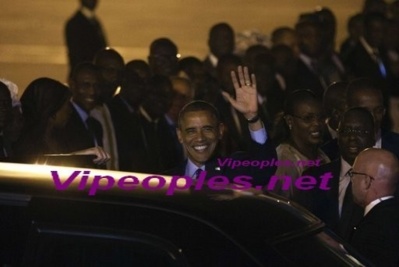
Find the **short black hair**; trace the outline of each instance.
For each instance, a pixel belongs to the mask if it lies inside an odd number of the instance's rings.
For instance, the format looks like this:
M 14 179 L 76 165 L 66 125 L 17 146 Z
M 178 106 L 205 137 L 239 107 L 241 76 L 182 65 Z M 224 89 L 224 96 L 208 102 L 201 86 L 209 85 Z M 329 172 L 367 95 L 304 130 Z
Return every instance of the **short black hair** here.
M 177 55 L 178 49 L 175 43 L 170 40 L 170 39 L 162 37 L 163 38 L 159 38 L 153 41 L 150 46 L 150 55 L 152 55 L 157 52 L 157 50 L 161 47 L 169 48 L 174 51 Z
M 383 86 L 378 80 L 369 78 L 362 77 L 353 80 L 348 84 L 346 92 L 346 100 L 349 108 L 350 107 L 351 107 L 354 96 L 359 92 L 364 90 L 368 90 L 376 93 L 380 95 L 384 105 L 385 107 L 385 94 Z
M 77 76 L 82 72 L 85 71 L 91 71 L 97 73 L 98 76 L 99 72 L 99 68 L 91 62 L 81 62 L 73 68 L 70 78 L 75 81 Z
M 318 102 L 321 104 L 321 102 L 314 93 L 310 90 L 304 89 L 300 89 L 302 90 L 295 90 L 288 94 L 284 104 L 283 111 L 284 109 L 284 115 L 293 115 L 296 108 L 298 104 L 311 100 Z
M 345 118 L 353 113 L 353 114 L 357 114 L 362 116 L 367 121 L 366 125 L 370 127 L 370 129 L 374 129 L 374 118 L 371 112 L 365 108 L 363 107 L 354 107 L 348 109 L 342 114 L 341 121 L 339 125 L 338 130 L 341 126 L 341 123 Z
M 210 113 L 216 120 L 219 125 L 220 121 L 220 116 L 219 112 L 216 108 L 215 106 L 208 102 L 200 100 L 196 100 L 187 104 L 183 107 L 179 113 L 178 120 L 178 126 L 180 129 L 181 123 L 181 122 L 186 113 L 191 112 L 202 111 L 206 111 Z

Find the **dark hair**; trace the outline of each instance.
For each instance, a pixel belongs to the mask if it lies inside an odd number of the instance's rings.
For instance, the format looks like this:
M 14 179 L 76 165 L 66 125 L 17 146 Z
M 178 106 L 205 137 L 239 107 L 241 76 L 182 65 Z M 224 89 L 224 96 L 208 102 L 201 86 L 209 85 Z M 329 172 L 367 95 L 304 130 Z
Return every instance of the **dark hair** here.
M 286 100 L 283 107 L 284 115 L 290 114 L 290 115 L 294 114 L 295 109 L 298 104 L 310 100 L 308 99 L 314 100 L 318 102 L 320 101 L 312 91 L 308 90 L 300 89 L 302 90 L 297 90 L 293 91 L 287 95 Z
M 364 90 L 368 90 L 376 93 L 380 95 L 384 105 L 385 105 L 385 97 L 382 84 L 376 80 L 374 79 L 366 78 L 362 77 L 364 78 L 359 78 L 351 81 L 348 85 L 346 92 L 346 100 L 349 108 L 350 106 L 354 96 L 359 92 L 363 91 Z
M 124 60 L 120 53 L 118 53 L 115 49 L 109 48 L 105 48 L 100 50 L 95 54 L 95 56 L 93 62 L 95 65 L 99 65 L 100 61 L 104 59 L 104 58 L 108 59 L 109 58 L 114 58 L 116 59 L 124 65 Z
M 169 48 L 177 53 L 178 50 L 176 45 L 170 39 L 166 38 L 158 38 L 151 43 L 150 48 L 150 55 L 154 54 L 160 47 L 164 47 Z
M 186 113 L 191 112 L 202 111 L 206 111 L 210 113 L 216 120 L 218 124 L 220 121 L 220 115 L 218 111 L 215 106 L 208 102 L 200 100 L 196 100 L 187 104 L 183 107 L 179 113 L 178 120 L 178 127 L 182 126 L 181 125 L 181 121 L 185 115 Z
M 345 99 L 346 91 L 346 90 L 348 83 L 344 81 L 338 81 L 329 85 L 323 96 L 323 108 L 326 113 L 327 116 L 331 116 L 333 112 L 333 111 L 341 102 L 341 101 Z
M 86 71 L 90 71 L 94 72 L 98 74 L 98 67 L 93 64 L 94 63 L 88 62 L 82 62 L 77 65 L 76 65 L 72 71 L 70 78 L 73 80 L 76 80 L 77 76 L 82 72 Z
M 295 30 L 293 28 L 286 26 L 281 26 L 283 27 L 279 27 L 275 29 L 274 29 L 271 35 L 271 40 L 273 44 L 281 39 L 284 35 L 284 34 L 289 33 L 294 33 L 295 35 Z
M 341 122 L 348 116 L 352 114 L 352 113 L 357 114 L 363 117 L 367 120 L 367 126 L 372 126 L 369 128 L 374 129 L 374 118 L 370 111 L 363 107 L 352 107 L 354 108 L 350 108 L 343 113 L 342 115 Z
M 217 24 L 216 24 L 212 26 L 209 33 L 209 37 L 212 38 L 214 34 L 218 34 L 219 31 L 224 30 L 230 31 L 233 35 L 234 34 L 234 30 L 233 29 L 228 23 L 222 22 Z

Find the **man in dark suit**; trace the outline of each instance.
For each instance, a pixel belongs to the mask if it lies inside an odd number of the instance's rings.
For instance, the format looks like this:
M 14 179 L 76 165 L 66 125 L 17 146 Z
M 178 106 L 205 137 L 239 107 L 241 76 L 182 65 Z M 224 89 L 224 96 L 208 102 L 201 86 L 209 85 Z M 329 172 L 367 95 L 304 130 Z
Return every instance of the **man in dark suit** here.
M 399 134 L 382 128 L 381 125 L 386 112 L 386 107 L 384 104 L 383 92 L 380 83 L 373 79 L 365 78 L 359 78 L 350 82 L 347 88 L 346 95 L 347 108 L 356 107 L 363 107 L 369 110 L 369 112 L 373 114 L 376 138 L 375 148 L 382 148 L 390 151 L 399 157 Z M 322 150 L 332 159 L 336 159 L 336 151 L 338 151 L 337 143 L 333 141 L 322 146 Z
M 222 136 L 224 127 L 220 120 L 218 113 L 215 107 L 208 103 L 203 101 L 194 101 L 186 105 L 179 114 L 178 127 L 177 131 L 180 143 L 182 143 L 188 158 L 183 164 L 168 172 L 168 174 L 177 175 L 185 175 L 194 179 L 198 178 L 198 172 L 205 171 L 206 179 L 218 175 L 223 175 L 232 181 L 235 176 L 242 175 L 250 176 L 253 179 L 248 178 L 246 182 L 256 186 L 256 189 L 262 189 L 262 186 L 266 184 L 275 171 L 275 167 L 271 166 L 261 169 L 249 166 L 242 166 L 236 169 L 224 163 L 227 159 L 217 158 L 217 147 Z M 245 153 L 238 153 L 234 154 L 229 158 L 243 162 L 246 160 L 270 160 L 277 157 L 275 149 L 267 138 L 266 131 L 263 124 L 258 115 L 258 108 L 255 75 L 249 76 L 248 69 L 239 67 L 238 72 L 238 80 L 233 71 L 232 76 L 236 95 L 234 99 L 227 93 L 223 91 L 223 94 L 233 106 L 238 111 L 243 114 L 248 124 L 253 142 L 252 145 L 251 154 Z
M 216 79 L 217 75 L 216 66 L 217 68 L 219 58 L 225 55 L 231 54 L 234 52 L 235 44 L 235 37 L 233 28 L 228 24 L 223 22 L 213 25 L 209 33 L 208 45 L 210 52 L 203 62 L 205 70 L 213 77 Z
M 67 22 L 65 28 L 65 38 L 68 51 L 68 56 L 70 68 L 70 74 L 72 70 L 78 63 L 86 61 L 92 61 L 96 52 L 106 47 L 107 43 L 101 24 L 96 17 L 94 13 L 98 0 L 80 0 L 80 8 Z
M 65 103 L 61 108 L 49 122 L 46 132 L 45 142 L 49 153 L 69 153 L 95 147 L 97 158 L 92 161 L 91 159 L 74 161 L 67 164 L 82 167 L 95 167 L 104 163 L 109 160 L 109 155 L 102 150 L 102 128 L 100 122 L 89 116 L 90 112 L 95 106 L 98 100 L 98 69 L 91 63 L 79 63 L 73 72 L 69 83 L 72 96 L 71 100 Z
M 364 31 L 363 36 L 360 37 L 359 41 L 348 55 L 344 62 L 351 78 L 367 77 L 385 82 L 388 86 L 392 81 L 392 75 L 388 61 L 387 51 L 384 48 L 384 42 L 385 32 L 387 25 L 387 20 L 383 14 L 377 13 L 369 13 L 364 18 Z
M 361 152 L 356 159 L 351 173 L 353 197 L 355 202 L 365 208 L 364 216 L 359 225 L 355 228 L 350 244 L 377 266 L 389 267 L 399 266 L 399 206 L 397 200 L 394 195 L 399 179 L 399 161 L 395 155 L 386 150 L 372 148 Z
M 344 113 L 338 129 L 338 139 L 340 158 L 336 160 L 318 167 L 313 167 L 306 170 L 302 175 L 309 175 L 314 177 L 318 177 L 330 171 L 333 177 L 329 184 L 331 188 L 328 190 L 321 190 L 315 189 L 311 191 L 300 191 L 295 200 L 304 206 L 321 219 L 334 231 L 348 241 L 352 228 L 362 219 L 363 210 L 353 202 L 349 176 L 348 172 L 351 168 L 356 157 L 363 149 L 372 147 L 375 142 L 374 134 L 373 117 L 365 108 L 352 108 Z
M 310 89 L 321 99 L 329 84 L 343 79 L 344 73 L 343 67 L 339 59 L 326 48 L 328 47 L 323 47 L 323 34 L 319 21 L 314 18 L 310 17 L 298 22 L 295 29 L 298 35 L 298 37 L 300 52 L 299 59 L 296 68 L 296 89 Z
M 125 67 L 126 75 L 121 87 L 120 93 L 114 96 L 107 104 L 107 106 L 110 112 L 115 133 L 118 154 L 119 170 L 124 171 L 131 171 L 135 170 L 134 163 L 140 159 L 136 156 L 137 148 L 142 144 L 139 132 L 138 111 L 146 89 L 144 80 L 135 72 Z

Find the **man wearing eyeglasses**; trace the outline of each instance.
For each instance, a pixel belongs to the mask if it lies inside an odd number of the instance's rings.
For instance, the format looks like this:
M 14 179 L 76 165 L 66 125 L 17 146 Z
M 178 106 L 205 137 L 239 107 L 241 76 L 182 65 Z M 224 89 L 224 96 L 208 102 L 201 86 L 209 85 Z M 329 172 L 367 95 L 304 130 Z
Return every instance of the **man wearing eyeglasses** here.
M 330 183 L 330 190 L 323 190 L 301 191 L 294 200 L 298 202 L 307 208 L 326 223 L 328 227 L 345 239 L 349 239 L 353 226 L 357 225 L 362 217 L 363 209 L 353 202 L 350 181 L 349 173 L 356 157 L 362 150 L 372 147 L 375 143 L 373 117 L 367 109 L 357 107 L 347 110 L 343 115 L 338 128 L 338 141 L 340 157 L 332 162 L 323 165 L 319 167 L 310 168 L 302 173 L 302 176 L 307 175 L 318 177 L 326 173 L 331 172 L 333 178 Z
M 374 146 L 376 148 L 382 148 L 392 152 L 399 158 L 399 134 L 396 133 L 383 128 L 383 121 L 386 111 L 386 106 L 384 105 L 383 88 L 377 81 L 367 78 L 359 78 L 349 83 L 347 90 L 346 98 L 348 107 L 363 107 L 369 110 L 373 114 L 376 136 L 376 142 Z
M 360 153 L 355 160 L 351 174 L 353 197 L 355 202 L 364 208 L 364 217 L 358 226 L 354 228 L 353 236 L 350 241 L 351 245 L 368 258 L 377 266 L 398 266 L 399 260 L 399 207 L 397 199 L 394 196 L 399 180 L 399 160 L 393 153 L 382 149 L 370 148 Z

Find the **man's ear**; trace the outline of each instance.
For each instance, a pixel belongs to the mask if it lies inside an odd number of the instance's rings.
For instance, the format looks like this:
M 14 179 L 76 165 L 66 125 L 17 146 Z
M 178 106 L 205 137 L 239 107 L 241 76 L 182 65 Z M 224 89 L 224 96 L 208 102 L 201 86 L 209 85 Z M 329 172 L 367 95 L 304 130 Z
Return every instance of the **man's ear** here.
M 181 144 L 183 144 L 183 140 L 182 135 L 180 128 L 176 128 L 176 131 L 178 139 Z
M 223 135 L 225 131 L 225 125 L 223 123 L 219 123 L 218 127 L 219 137 L 220 141 L 223 137 Z

